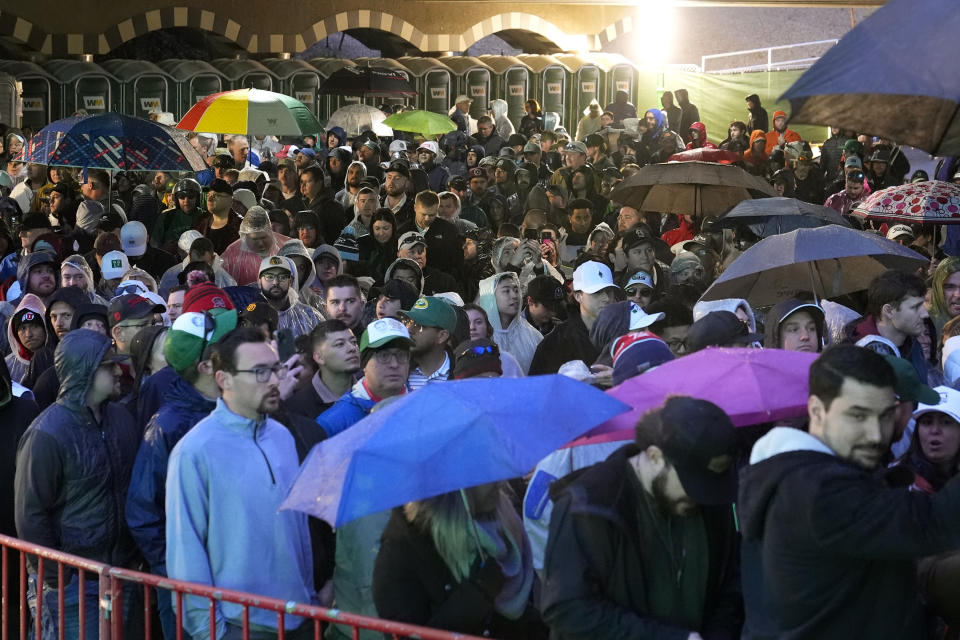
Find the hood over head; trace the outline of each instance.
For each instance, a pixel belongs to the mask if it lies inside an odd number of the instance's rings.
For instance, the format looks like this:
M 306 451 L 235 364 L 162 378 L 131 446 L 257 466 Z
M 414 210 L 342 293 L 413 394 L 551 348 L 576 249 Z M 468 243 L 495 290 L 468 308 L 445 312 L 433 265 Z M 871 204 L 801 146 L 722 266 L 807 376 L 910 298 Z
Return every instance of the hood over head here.
M 811 314 L 816 324 L 818 340 L 821 348 L 824 344 L 825 330 L 825 313 L 822 307 L 813 301 L 794 298 L 780 302 L 774 306 L 766 313 L 764 326 L 765 332 L 765 348 L 781 348 L 781 325 L 788 316 L 799 310 L 804 310 Z
M 660 109 L 656 107 L 647 110 L 644 114 L 644 119 L 646 118 L 646 114 L 653 114 L 656 122 L 656 126 L 655 130 L 651 131 L 648 130 L 643 136 L 647 138 L 658 138 L 665 129 L 666 127 L 666 117 Z
M 707 133 L 705 124 L 702 122 L 695 122 L 691 124 L 690 129 L 698 131 L 699 135 L 699 139 L 701 143 L 706 142 L 707 140 Z
M 68 265 L 73 268 L 80 270 L 85 274 L 87 282 L 86 292 L 92 294 L 95 292 L 95 281 L 91 267 L 83 256 L 79 254 L 68 255 L 61 264 L 61 271 L 64 265 Z
M 50 319 L 50 312 L 55 302 L 64 302 L 72 307 L 75 315 L 80 306 L 90 302 L 90 296 L 84 291 L 75 287 L 66 287 L 59 289 L 53 293 L 46 308 L 45 315 L 45 322 L 47 330 L 47 339 L 49 344 L 56 344 L 58 341 Z
M 510 271 L 505 271 L 494 275 L 484 279 L 479 282 L 478 296 L 477 295 L 476 304 L 482 307 L 486 313 L 491 327 L 496 331 L 505 331 L 508 327 L 501 327 L 500 315 L 495 297 L 495 290 L 499 283 L 504 279 L 512 279 L 515 283 L 520 288 L 519 276 L 514 272 Z M 514 319 L 514 323 L 523 316 L 522 309 Z
M 747 314 L 748 319 L 747 324 L 749 333 L 757 333 L 757 326 L 754 312 L 748 302 L 744 299 L 732 299 L 727 299 L 711 301 L 701 301 L 696 303 L 693 308 L 693 318 L 695 322 L 711 312 L 716 311 L 729 311 L 735 314 L 738 308 Z
M 298 287 L 301 291 L 308 289 L 315 281 L 316 271 L 310 251 L 305 246 L 299 239 L 291 239 L 282 245 L 278 251 L 277 255 L 287 257 L 297 255 L 305 258 L 308 265 L 308 273 L 305 279 L 302 287 Z M 294 268 L 299 269 L 296 263 L 293 264 Z
M 111 339 L 101 333 L 87 329 L 77 329 L 67 334 L 57 347 L 54 354 L 54 365 L 60 384 L 57 402 L 75 411 L 83 411 L 86 400 L 86 394 L 92 383 L 96 370 L 112 344 Z
M 335 135 L 338 140 L 338 147 L 346 144 L 347 140 L 347 135 L 344 129 L 338 126 L 334 126 L 327 130 L 327 138 L 331 134 Z
M 33 354 L 25 349 L 19 339 L 14 330 L 14 319 L 21 311 L 26 310 L 32 311 L 42 318 L 46 316 L 47 309 L 39 297 L 33 294 L 27 293 L 21 300 L 16 309 L 7 322 L 7 339 L 10 346 L 11 352 L 16 359 L 23 364 L 28 364 Z M 51 333 L 45 322 L 46 340 L 46 344 L 51 344 Z
M 750 133 L 749 143 L 749 147 L 751 150 L 755 141 L 759 139 L 764 139 L 766 134 L 758 129 L 755 130 Z
M 508 104 L 505 100 L 501 99 L 496 99 L 490 102 L 490 107 L 492 112 L 495 119 L 498 119 L 506 116 L 508 109 Z
M 420 266 L 413 260 L 405 258 L 399 258 L 392 262 L 385 271 L 384 282 L 388 281 L 394 278 L 394 272 L 396 268 L 402 266 L 414 270 L 419 279 L 420 285 L 418 295 L 422 294 L 424 283 L 424 277 Z
M 35 266 L 42 264 L 50 264 L 54 270 L 55 274 L 54 276 L 58 284 L 60 280 L 59 275 L 56 273 L 58 268 L 58 261 L 53 255 L 43 251 L 39 251 L 23 256 L 18 263 L 16 280 L 20 288 L 20 296 L 24 295 L 27 291 L 27 283 L 30 270 Z

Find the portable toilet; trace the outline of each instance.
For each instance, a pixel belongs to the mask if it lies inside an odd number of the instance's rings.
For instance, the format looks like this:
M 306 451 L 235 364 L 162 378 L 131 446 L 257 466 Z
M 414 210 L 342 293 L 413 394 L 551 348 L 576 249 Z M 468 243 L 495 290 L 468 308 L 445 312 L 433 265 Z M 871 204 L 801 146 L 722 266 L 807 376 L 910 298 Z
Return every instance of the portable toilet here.
M 565 64 L 552 55 L 521 54 L 516 57 L 529 66 L 535 80 L 535 94 L 544 113 L 554 112 L 560 115 L 562 125 L 568 128 L 575 125 L 576 121 L 571 125 L 565 108 L 567 101 L 566 96 L 567 76 L 570 70 Z
M 58 117 L 67 117 L 82 109 L 92 116 L 109 112 L 112 104 L 112 87 L 119 82 L 114 76 L 95 63 L 78 60 L 50 60 L 43 63 L 43 67 L 54 76 L 59 84 L 59 92 L 55 101 L 59 104 Z
M 254 60 L 227 58 L 219 58 L 211 61 L 212 66 L 220 70 L 228 80 L 230 89 L 238 89 L 253 88 L 268 91 L 273 91 L 276 78 L 266 66 Z
M 148 61 L 138 60 L 114 59 L 105 61 L 100 65 L 117 79 L 113 97 L 112 110 L 126 114 L 146 118 L 150 113 L 170 111 L 173 79 L 159 67 Z
M 607 69 L 607 77 L 606 90 L 604 94 L 607 105 L 614 101 L 615 94 L 619 91 L 627 92 L 629 101 L 636 105 L 638 101 L 638 95 L 640 72 L 639 68 L 624 56 L 613 53 L 592 53 L 591 55 L 594 59 L 603 61 Z
M 600 61 L 593 58 L 588 54 L 581 55 L 571 54 L 557 54 L 555 57 L 569 68 L 569 99 L 568 103 L 569 119 L 569 127 L 573 127 L 583 115 L 591 101 L 596 100 L 603 107 L 604 92 L 607 68 Z
M 269 58 L 262 61 L 263 65 L 269 69 L 279 80 L 279 91 L 300 101 L 305 105 L 317 116 L 319 108 L 318 93 L 320 82 L 320 76 L 316 68 L 305 61 L 300 59 L 291 59 Z
M 223 74 L 207 62 L 198 60 L 169 59 L 158 62 L 158 66 L 172 77 L 176 85 L 175 118 L 179 120 L 200 100 L 210 95 L 224 91 L 226 82 Z
M 449 112 L 453 79 L 453 74 L 451 69 L 435 58 L 419 57 L 401 57 L 396 60 L 405 66 L 409 71 L 412 78 L 411 82 L 418 94 L 416 108 L 422 109 L 445 115 Z
M 12 127 L 17 128 L 21 127 L 20 109 L 18 104 L 20 92 L 18 80 L 12 74 L 6 73 L 0 73 L 0 122 L 7 123 Z
M 320 77 L 320 85 L 335 72 L 345 67 L 356 67 L 356 63 L 352 60 L 340 58 L 313 58 L 307 62 L 316 69 Z M 322 123 L 335 111 L 348 102 L 358 102 L 357 96 L 318 95 L 319 119 Z
M 492 98 L 504 99 L 508 104 L 508 117 L 517 129 L 525 113 L 524 104 L 527 99 L 533 95 L 531 80 L 531 70 L 529 66 L 517 58 L 512 56 L 483 55 L 478 58 L 494 70 L 492 93 Z
M 59 111 L 54 109 L 54 102 L 56 78 L 40 66 L 34 62 L 20 61 L 0 60 L 0 71 L 12 75 L 20 85 L 20 106 L 22 114 L 20 126 L 26 128 L 38 130 L 50 122 L 59 118 Z
M 455 79 L 455 94 L 465 94 L 472 99 L 469 113 L 472 118 L 477 119 L 488 113 L 491 96 L 491 88 L 493 69 L 479 58 L 468 56 L 446 56 L 439 59 L 453 71 Z M 454 106 L 452 100 L 450 106 Z

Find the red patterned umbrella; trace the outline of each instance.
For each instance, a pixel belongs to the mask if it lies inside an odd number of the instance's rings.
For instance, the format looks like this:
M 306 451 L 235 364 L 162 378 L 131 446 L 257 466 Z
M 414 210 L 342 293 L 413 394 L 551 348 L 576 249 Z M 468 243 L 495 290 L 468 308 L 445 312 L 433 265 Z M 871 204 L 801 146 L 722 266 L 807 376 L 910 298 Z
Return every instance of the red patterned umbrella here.
M 960 224 L 960 185 L 935 180 L 895 186 L 874 192 L 852 210 L 850 214 L 877 221 L 919 223 Z
M 708 148 L 700 148 L 696 149 L 691 149 L 676 153 L 669 157 L 668 161 L 687 162 L 692 161 L 713 162 L 723 164 L 731 164 L 742 161 L 741 154 L 722 149 Z

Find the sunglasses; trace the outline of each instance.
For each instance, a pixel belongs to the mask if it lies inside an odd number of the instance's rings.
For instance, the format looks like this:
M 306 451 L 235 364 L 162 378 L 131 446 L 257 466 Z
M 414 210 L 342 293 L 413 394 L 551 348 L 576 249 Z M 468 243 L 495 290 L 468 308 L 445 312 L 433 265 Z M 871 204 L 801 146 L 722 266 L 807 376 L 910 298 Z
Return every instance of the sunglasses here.
M 457 355 L 457 358 L 471 356 L 493 355 L 497 354 L 497 348 L 493 346 L 488 346 L 478 345 L 465 349 Z

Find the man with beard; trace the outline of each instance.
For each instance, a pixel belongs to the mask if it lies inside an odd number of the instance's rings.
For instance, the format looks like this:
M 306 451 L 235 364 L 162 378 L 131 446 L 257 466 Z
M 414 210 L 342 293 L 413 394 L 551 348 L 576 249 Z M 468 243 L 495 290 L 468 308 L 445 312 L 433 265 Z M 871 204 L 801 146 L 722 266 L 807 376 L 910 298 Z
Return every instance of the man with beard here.
M 928 616 L 917 586 L 916 560 L 960 547 L 960 479 L 955 475 L 935 495 L 907 489 L 913 475 L 900 486 L 893 486 L 895 478 L 884 473 L 898 413 L 897 374 L 884 357 L 853 345 L 837 345 L 828 349 L 810 366 L 807 430 L 776 426 L 753 446 L 748 465 L 741 470 L 738 506 L 741 514 L 743 591 L 746 616 L 743 638 L 929 638 Z
M 233 211 L 233 188 L 224 180 L 216 179 L 211 184 L 207 193 L 206 204 L 208 214 L 197 219 L 195 227 L 198 231 L 213 242 L 215 253 L 222 255 L 231 244 L 238 240 L 240 227 L 244 219 Z
M 350 209 L 355 203 L 356 198 L 363 184 L 363 180 L 367 177 L 367 169 L 365 163 L 358 161 L 352 161 L 348 167 L 345 175 L 344 188 L 339 191 L 333 198 L 346 210 Z
M 787 116 L 785 112 L 777 110 L 773 116 L 773 129 L 766 134 L 766 145 L 765 150 L 768 155 L 776 148 L 783 149 L 787 143 L 803 141 L 801 137 L 797 132 L 787 129 Z
M 109 338 L 95 331 L 79 329 L 66 334 L 54 353 L 54 367 L 61 383 L 57 400 L 40 414 L 22 436 L 17 453 L 15 495 L 16 530 L 23 540 L 116 566 L 133 568 L 139 555 L 122 516 L 122 509 L 140 437 L 128 409 L 115 402 L 121 396 L 121 372 Z M 66 627 L 60 631 L 77 633 L 81 597 L 86 609 L 85 629 L 88 637 L 97 637 L 98 620 L 94 613 L 99 605 L 97 580 L 86 580 L 83 594 L 78 593 L 78 581 L 71 570 L 64 584 L 64 611 L 60 611 L 55 572 L 46 572 L 42 587 L 37 582 L 35 559 L 28 559 L 31 609 L 36 616 L 36 596 L 42 591 L 41 619 L 45 628 L 56 638 L 61 613 Z
M 357 192 L 354 202 L 349 210 L 355 212 L 352 220 L 348 226 L 353 228 L 356 238 L 371 233 L 371 225 L 372 217 L 379 207 L 379 199 L 376 191 L 369 187 L 363 187 Z
M 419 298 L 409 310 L 400 313 L 414 343 L 411 354 L 414 366 L 411 368 L 407 384 L 411 391 L 417 390 L 431 382 L 449 380 L 452 364 L 448 349 L 448 343 L 456 328 L 457 322 L 457 315 L 452 306 L 440 297 L 427 296 Z
M 282 256 L 272 256 L 263 259 L 259 270 L 258 283 L 261 295 L 278 313 L 278 330 L 290 330 L 295 338 L 309 333 L 324 319 L 316 309 L 300 301 L 294 284 L 295 274 L 289 258 Z
M 554 501 L 544 559 L 542 605 L 543 618 L 555 638 L 618 637 L 654 637 L 686 639 L 738 637 L 742 622 L 738 562 L 738 541 L 733 509 L 736 487 L 734 460 L 738 440 L 731 420 L 718 406 L 704 400 L 674 395 L 660 408 L 645 414 L 635 428 L 635 442 L 618 449 L 606 460 L 555 483 L 551 490 Z
M 408 183 L 410 179 L 410 172 L 407 163 L 400 161 L 394 161 L 387 168 L 384 177 L 384 197 L 380 206 L 390 209 L 396 218 L 397 224 L 401 226 L 414 218 L 414 205 L 412 200 L 408 197 L 406 192 Z
M 439 147 L 437 143 L 433 141 L 424 141 L 418 148 L 418 160 L 421 167 L 427 174 L 428 184 L 430 189 L 436 192 L 442 191 L 446 185 L 450 177 L 448 170 L 442 165 L 435 163 L 439 153 Z
M 7 292 L 7 299 L 13 306 L 17 306 L 24 295 L 30 293 L 36 295 L 46 306 L 49 302 L 50 296 L 58 289 L 57 264 L 56 258 L 46 251 L 42 251 L 29 254 L 20 259 L 17 269 L 17 279 Z
M 207 218 L 199 206 L 202 190 L 200 185 L 196 180 L 185 178 L 176 182 L 173 191 L 173 206 L 161 212 L 150 230 L 150 236 L 156 245 L 168 252 L 173 253 L 180 236 L 183 232 L 200 224 Z M 214 184 L 221 183 L 227 187 L 231 196 L 227 201 L 232 204 L 232 191 L 225 182 L 214 180 Z
M 232 330 L 214 346 L 210 362 L 221 394 L 212 413 L 187 432 L 171 452 L 166 487 L 166 565 L 170 578 L 265 595 L 293 602 L 311 602 L 314 597 L 310 535 L 305 514 L 278 509 L 297 476 L 299 464 L 294 438 L 284 426 L 267 416 L 281 407 L 280 383 L 288 373 L 261 331 L 245 327 Z M 186 596 L 183 603 L 183 627 L 197 638 L 209 633 L 209 604 L 205 598 Z M 248 612 L 244 606 L 218 602 L 215 608 L 216 637 L 239 634 Z M 272 611 L 249 610 L 249 625 L 276 633 L 278 618 Z M 284 628 L 295 638 L 312 634 L 313 626 L 300 617 L 285 615 Z M 262 561 L 269 557 L 269 571 Z

